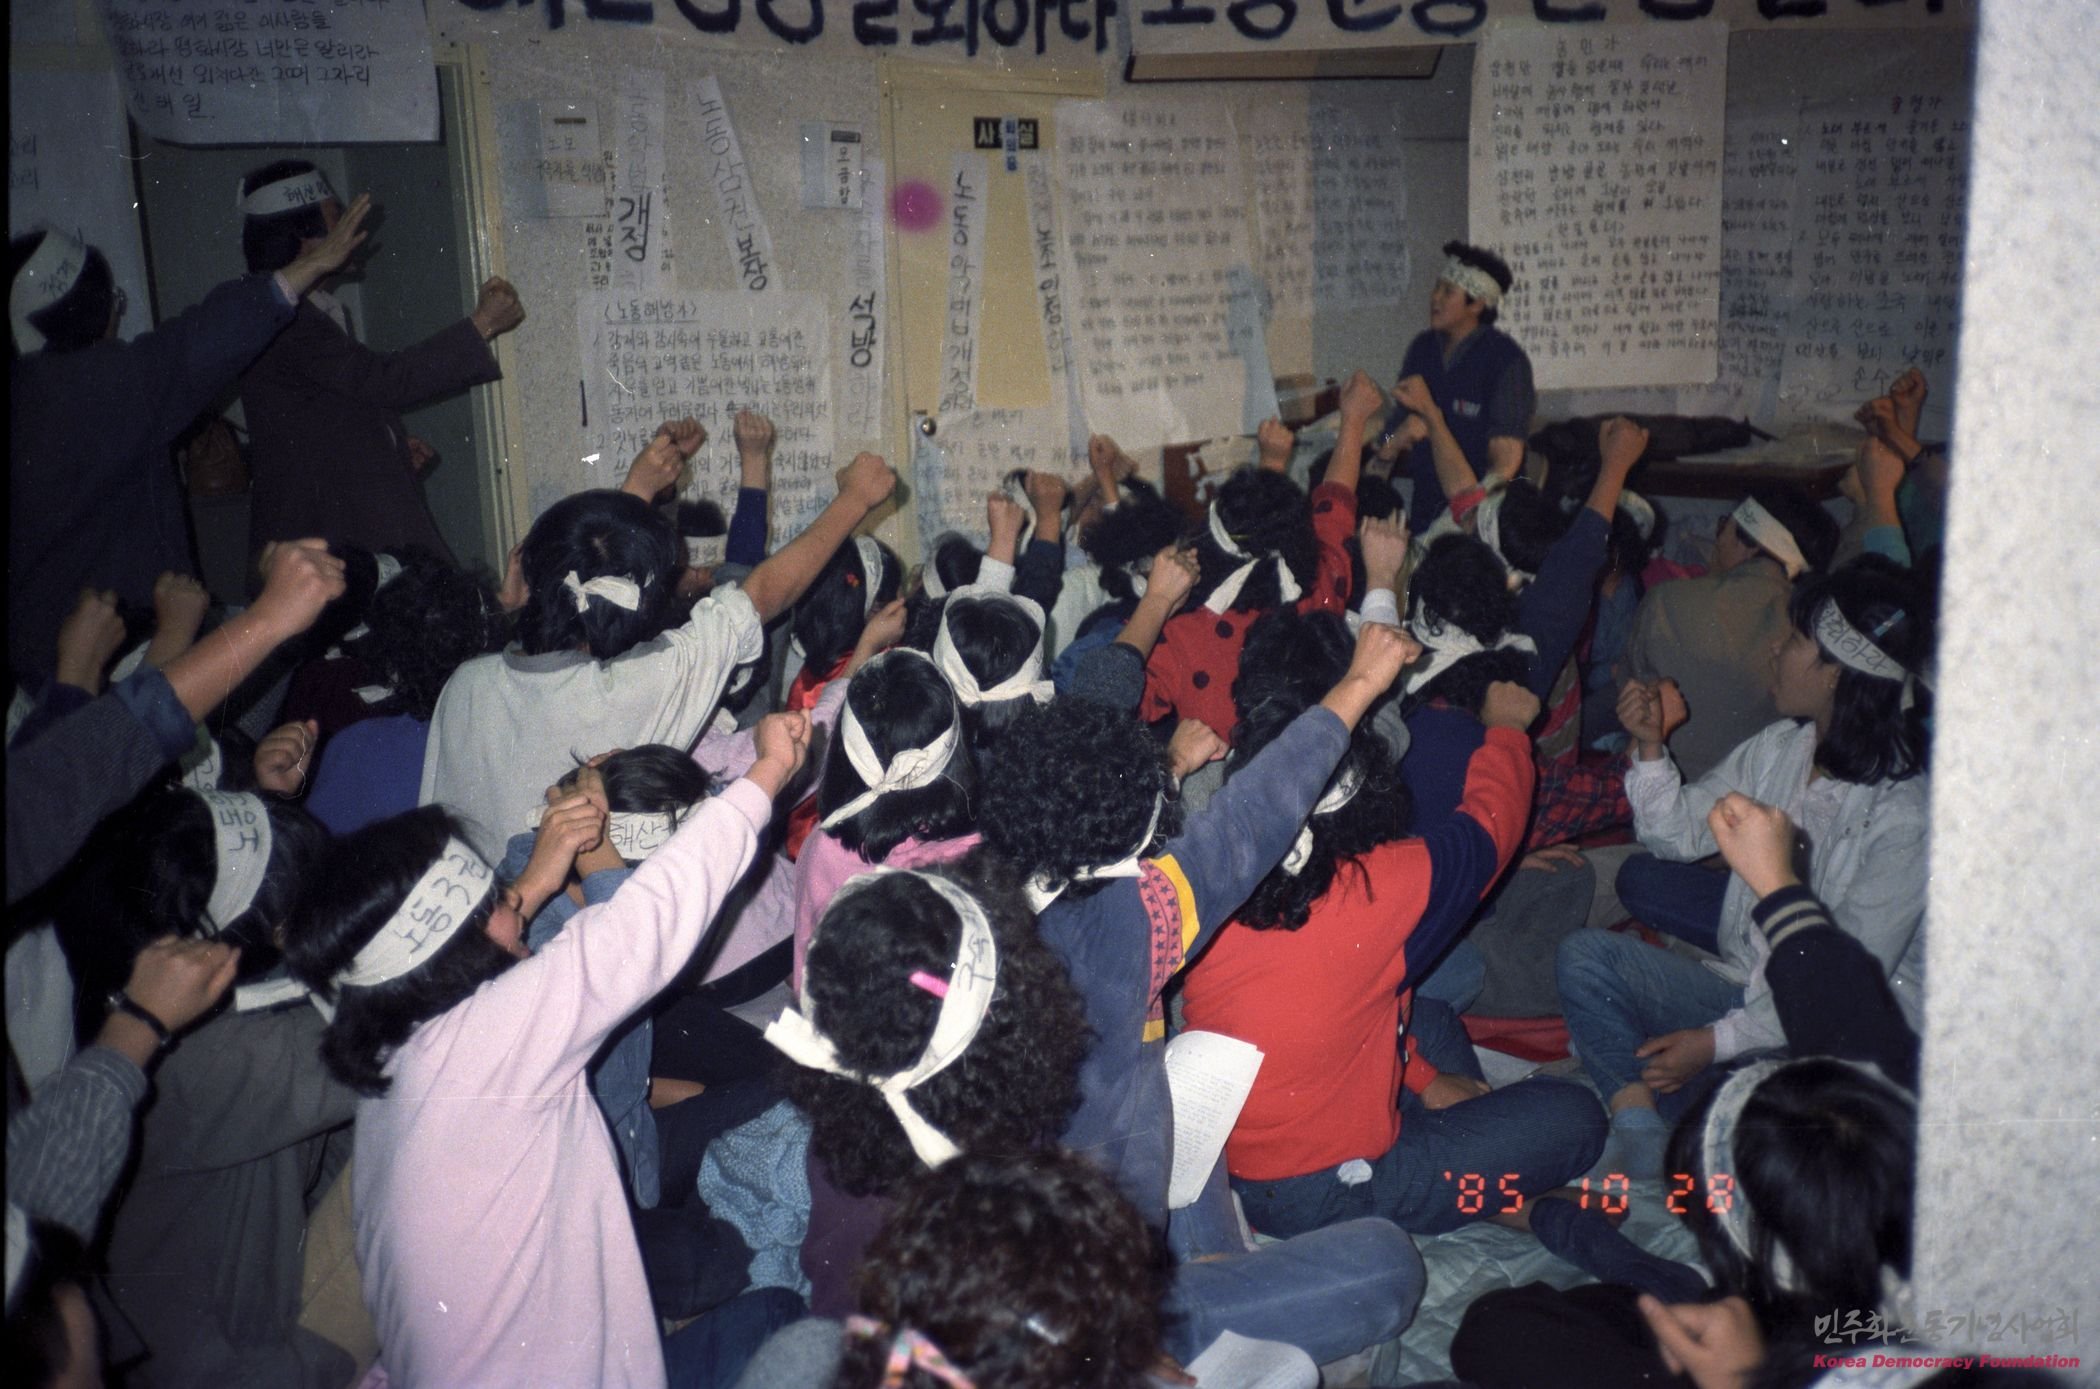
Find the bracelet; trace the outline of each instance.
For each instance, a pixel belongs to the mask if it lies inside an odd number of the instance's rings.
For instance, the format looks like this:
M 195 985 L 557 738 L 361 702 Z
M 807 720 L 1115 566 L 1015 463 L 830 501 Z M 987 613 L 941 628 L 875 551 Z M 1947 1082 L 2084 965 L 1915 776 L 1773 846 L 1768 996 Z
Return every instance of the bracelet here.
M 155 1055 L 171 1046 L 174 1040 L 172 1032 L 160 1019 L 134 1000 L 122 988 L 111 992 L 105 1000 L 107 1009 L 112 1013 L 124 1013 L 143 1023 L 151 1029 L 156 1038 Z

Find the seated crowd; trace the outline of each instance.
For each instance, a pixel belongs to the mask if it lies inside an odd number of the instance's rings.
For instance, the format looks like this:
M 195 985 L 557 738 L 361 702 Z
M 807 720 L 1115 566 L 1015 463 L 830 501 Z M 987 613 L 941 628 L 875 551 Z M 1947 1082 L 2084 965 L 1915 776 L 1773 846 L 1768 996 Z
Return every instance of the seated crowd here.
M 1910 1291 L 1934 621 L 1933 544 L 1897 501 L 1946 471 L 1915 439 L 1925 385 L 1913 372 L 1863 410 L 1851 559 L 1829 511 L 1786 490 L 1746 495 L 1722 522 L 1704 572 L 1662 558 L 1662 511 L 1627 489 L 1650 435 L 1627 417 L 1600 423 L 1594 465 L 1482 479 L 1438 449 L 1439 515 L 1411 534 L 1394 453 L 1442 428 L 1418 376 L 1385 390 L 1359 371 L 1342 388 L 1334 447 L 1310 466 L 1278 422 L 1192 518 L 1160 496 L 1115 441 L 1096 436 L 1083 481 L 1030 472 L 986 500 L 987 543 L 930 536 L 918 569 L 863 532 L 898 484 L 883 458 L 862 453 L 802 533 L 766 547 L 771 422 L 736 416 L 744 483 L 728 521 L 668 505 L 704 438 L 695 420 L 666 421 L 617 489 L 577 492 L 541 512 L 499 582 L 423 547 L 310 536 L 265 547 L 251 604 L 218 612 L 176 563 L 141 595 L 87 590 L 18 670 L 8 747 L 9 1055 L 7 1349 L 23 1383 L 165 1385 L 1133 1386 L 1166 1383 L 1271 1383 L 1360 1382 L 1415 1318 L 1442 1235 L 1491 1220 L 1570 1265 L 1570 1277 L 1482 1294 L 1461 1312 L 1449 1367 L 1467 1385 L 1823 1383 L 1832 1308 L 1870 1318 L 1885 1349 L 1919 1318 Z M 96 370 L 207 401 L 359 237 L 362 199 L 284 268 L 237 284 L 251 339 L 202 364 L 173 325 L 126 346 L 71 295 L 35 311 L 15 370 L 76 354 Z M 1168 1042 L 1205 1032 L 1251 1042 L 1262 1061 L 1220 1147 L 1203 1148 Z M 1667 1260 L 1627 1236 L 1591 1190 L 1669 1194 L 1701 1262 Z M 1481 1058 L 1515 1028 L 1564 1058 L 1528 1074 Z M 711 565 L 692 562 L 694 533 L 726 537 Z M 1414 422 L 1376 441 L 1395 401 Z M 120 458 L 79 484 L 116 487 Z

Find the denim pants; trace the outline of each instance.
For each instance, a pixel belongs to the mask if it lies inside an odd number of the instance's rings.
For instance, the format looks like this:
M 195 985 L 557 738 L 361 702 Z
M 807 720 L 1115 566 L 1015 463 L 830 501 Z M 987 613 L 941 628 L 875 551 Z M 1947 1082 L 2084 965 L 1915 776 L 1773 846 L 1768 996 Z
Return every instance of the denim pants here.
M 1429 1110 L 1411 1091 L 1400 1093 L 1400 1136 L 1385 1153 L 1369 1161 L 1370 1178 L 1351 1184 L 1340 1179 L 1344 1165 L 1277 1180 L 1233 1179 L 1252 1224 L 1266 1235 L 1289 1236 L 1366 1216 L 1380 1216 L 1417 1235 L 1453 1230 L 1511 1205 L 1513 1193 L 1529 1197 L 1567 1183 L 1588 1170 L 1601 1154 L 1609 1126 L 1596 1098 L 1579 1084 L 1536 1077 L 1441 1110 Z M 1424 1056 L 1442 1070 L 1479 1079 L 1479 1065 L 1455 1017 L 1442 1003 L 1416 996 L 1410 1033 Z
M 1692 864 L 1668 861 L 1643 854 L 1628 858 L 1619 869 L 1615 889 L 1627 912 L 1643 924 L 1718 955 L 1718 932 L 1725 894 L 1731 875 Z
M 1164 1304 L 1166 1349 L 1185 1365 L 1227 1329 L 1247 1337 L 1288 1343 L 1305 1351 L 1317 1363 L 1328 1363 L 1398 1336 L 1411 1319 L 1427 1280 L 1421 1260 L 1409 1236 L 1385 1219 L 1353 1219 L 1241 1253 L 1178 1265 Z
M 1557 964 L 1562 1001 L 1573 1048 L 1602 1095 L 1608 1098 L 1639 1079 L 1645 1063 L 1634 1054 L 1648 1039 L 1673 1031 L 1709 1025 L 1742 1004 L 1744 990 L 1700 964 L 1621 933 L 1585 929 L 1570 936 L 1560 947 Z M 1658 1111 L 1668 1120 L 1684 1107 L 1687 1089 L 1658 1099 Z
M 805 1315 L 804 1301 L 795 1293 L 777 1287 L 750 1291 L 710 1311 L 666 1338 L 663 1344 L 667 1389 L 725 1389 L 737 1383 L 747 1364 L 773 1332 Z

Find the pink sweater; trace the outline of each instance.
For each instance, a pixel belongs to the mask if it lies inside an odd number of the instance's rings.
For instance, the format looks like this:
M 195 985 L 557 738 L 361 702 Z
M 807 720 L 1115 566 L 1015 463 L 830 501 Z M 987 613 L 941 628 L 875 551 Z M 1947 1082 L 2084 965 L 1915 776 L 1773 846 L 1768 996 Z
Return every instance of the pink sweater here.
M 605 904 L 582 909 L 555 941 L 415 1032 L 386 1064 L 391 1090 L 358 1104 L 352 1191 L 357 1255 L 384 1369 L 366 1382 L 449 1389 L 471 1386 L 662 1386 L 666 1380 L 657 1327 L 607 1128 L 586 1084 L 585 1067 L 611 1029 L 666 986 L 688 961 L 728 892 L 748 866 L 773 807 L 763 791 L 740 780 L 703 805 Z
M 893 847 L 884 862 L 877 864 L 848 849 L 827 831 L 818 830 L 810 836 L 797 863 L 793 961 L 790 986 L 800 993 L 806 956 L 817 924 L 828 905 L 845 883 L 878 867 L 913 869 L 951 862 L 964 856 L 982 841 L 976 832 L 958 838 L 930 841 L 908 838 Z

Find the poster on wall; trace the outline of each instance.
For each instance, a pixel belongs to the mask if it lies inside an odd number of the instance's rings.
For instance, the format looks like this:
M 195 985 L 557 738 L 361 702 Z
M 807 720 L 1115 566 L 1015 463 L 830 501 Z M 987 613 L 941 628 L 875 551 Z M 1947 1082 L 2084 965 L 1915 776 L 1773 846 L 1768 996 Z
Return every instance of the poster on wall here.
M 941 416 L 933 436 L 914 428 L 913 484 L 922 539 L 928 544 L 945 532 L 958 532 L 982 548 L 988 540 L 986 503 L 989 494 L 1000 489 L 1006 477 L 1016 469 L 1048 471 L 1068 478 L 1072 469 L 1065 410 L 1056 406 L 1027 409 L 988 409 Z
M 786 291 L 761 296 L 735 291 L 640 296 L 592 291 L 578 298 L 585 486 L 617 487 L 629 463 L 662 422 L 690 416 L 702 423 L 708 438 L 694 461 L 687 498 L 714 500 L 728 517 L 736 499 L 740 475 L 733 439 L 733 418 L 744 408 L 771 418 L 777 433 L 771 475 L 769 544 L 776 547 L 800 532 L 836 495 L 830 328 L 824 294 Z
M 1253 253 L 1237 134 L 1224 104 L 1205 100 L 1060 102 L 1058 117 L 1058 169 L 1074 285 L 1072 336 L 1080 393 L 1090 431 L 1110 434 L 1130 447 L 1197 441 L 1242 431 L 1251 372 L 1267 373 L 1236 352 L 1247 340 L 1233 331 L 1245 315 L 1245 286 Z
M 1715 22 L 1569 33 L 1515 25 L 1489 35 L 1476 60 L 1469 155 L 1470 241 L 1502 254 L 1517 279 L 1497 324 L 1528 351 L 1540 389 L 1712 382 L 1717 368 L 1727 30 Z
M 10 237 L 45 223 L 69 232 L 103 252 L 128 303 L 118 333 L 128 339 L 153 326 L 132 174 L 131 149 L 122 101 L 113 72 L 14 70 L 10 85 L 8 224 Z
M 1246 137 L 1259 231 L 1258 267 L 1279 316 L 1311 317 L 1315 313 L 1399 304 L 1410 283 L 1405 164 L 1400 133 L 1382 112 L 1313 95 L 1306 104 L 1261 101 L 1247 115 Z
M 159 140 L 177 144 L 430 142 L 439 138 L 437 88 L 428 23 L 421 0 L 277 0 L 273 3 L 246 0 L 97 0 L 132 118 Z

